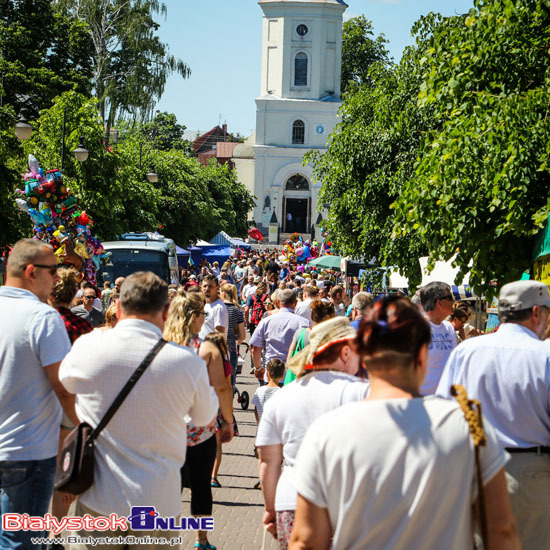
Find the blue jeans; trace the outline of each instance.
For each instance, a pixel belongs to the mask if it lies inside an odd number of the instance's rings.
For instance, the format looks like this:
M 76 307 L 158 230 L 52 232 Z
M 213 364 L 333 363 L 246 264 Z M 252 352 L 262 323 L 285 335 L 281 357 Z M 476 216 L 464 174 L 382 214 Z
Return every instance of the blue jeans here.
M 0 515 L 7 513 L 16 513 L 42 517 L 47 513 L 52 495 L 56 468 L 56 456 L 48 459 L 31 461 L 0 461 Z M 38 550 L 41 546 L 31 544 L 31 537 L 47 537 L 47 532 L 31 531 L 4 531 L 0 523 L 0 549 Z

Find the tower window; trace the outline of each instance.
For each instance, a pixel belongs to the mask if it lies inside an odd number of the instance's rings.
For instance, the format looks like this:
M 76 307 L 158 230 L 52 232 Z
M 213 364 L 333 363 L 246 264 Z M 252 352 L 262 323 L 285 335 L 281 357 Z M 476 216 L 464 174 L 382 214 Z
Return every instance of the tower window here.
M 307 86 L 308 82 L 308 58 L 306 54 L 300 51 L 295 58 L 295 63 L 294 86 Z
M 305 140 L 305 123 L 301 120 L 297 120 L 293 122 L 292 131 L 292 144 L 304 144 Z

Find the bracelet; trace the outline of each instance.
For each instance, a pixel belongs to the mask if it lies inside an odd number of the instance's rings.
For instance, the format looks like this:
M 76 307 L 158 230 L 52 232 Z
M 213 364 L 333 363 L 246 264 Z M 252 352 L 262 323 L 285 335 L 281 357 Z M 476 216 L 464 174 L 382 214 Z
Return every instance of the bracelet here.
M 254 367 L 255 372 L 256 371 L 259 371 L 264 369 L 263 365 L 262 367 L 256 368 L 258 367 Z

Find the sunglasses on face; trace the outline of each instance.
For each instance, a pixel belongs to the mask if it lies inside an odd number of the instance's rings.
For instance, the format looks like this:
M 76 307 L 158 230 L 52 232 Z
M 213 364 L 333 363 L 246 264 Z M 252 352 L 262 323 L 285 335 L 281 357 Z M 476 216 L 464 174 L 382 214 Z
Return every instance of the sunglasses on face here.
M 86 295 L 82 297 L 85 299 L 95 299 L 95 295 Z
M 59 267 L 57 264 L 53 265 L 37 264 L 29 264 L 36 268 L 40 268 L 49 270 L 49 271 L 52 276 L 56 274 Z

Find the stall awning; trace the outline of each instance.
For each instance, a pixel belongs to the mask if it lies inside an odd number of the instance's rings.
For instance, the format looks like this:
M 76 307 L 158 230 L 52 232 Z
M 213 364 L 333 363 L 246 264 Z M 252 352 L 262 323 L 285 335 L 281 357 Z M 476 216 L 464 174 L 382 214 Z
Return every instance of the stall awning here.
M 248 251 L 251 247 L 251 245 L 246 243 L 240 239 L 229 236 L 225 231 L 221 231 L 211 240 L 211 244 L 222 245 L 229 246 L 233 248 L 240 248 Z

